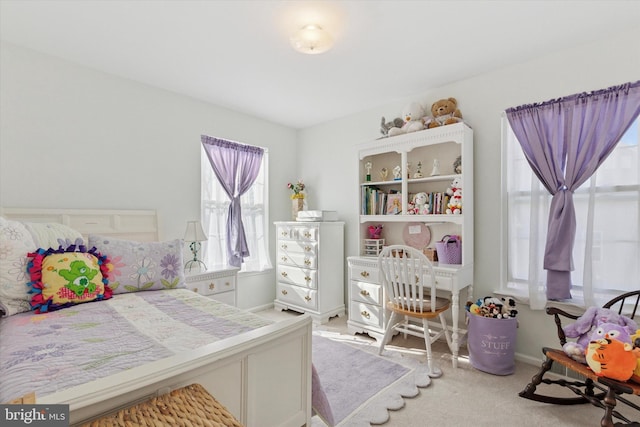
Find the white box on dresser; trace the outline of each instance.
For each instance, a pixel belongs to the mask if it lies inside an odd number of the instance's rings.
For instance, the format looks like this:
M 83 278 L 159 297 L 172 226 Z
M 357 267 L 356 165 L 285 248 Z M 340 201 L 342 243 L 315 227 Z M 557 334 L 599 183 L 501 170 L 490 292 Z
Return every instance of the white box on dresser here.
M 333 316 L 341 316 L 345 314 L 344 295 L 344 223 L 339 221 L 319 222 L 275 222 L 277 241 L 277 276 L 275 308 L 281 310 L 289 309 L 310 314 L 315 323 L 325 323 Z
M 240 269 L 233 267 L 229 267 L 223 269 L 204 272 L 187 274 L 186 279 L 187 288 L 202 295 L 230 305 L 237 306 L 237 273 Z

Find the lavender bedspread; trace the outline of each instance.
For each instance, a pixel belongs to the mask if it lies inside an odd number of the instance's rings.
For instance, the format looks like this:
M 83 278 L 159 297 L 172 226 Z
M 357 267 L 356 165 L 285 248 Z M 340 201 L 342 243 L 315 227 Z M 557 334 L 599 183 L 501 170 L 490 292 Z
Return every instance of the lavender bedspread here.
M 184 289 L 123 293 L 105 301 L 87 303 L 44 314 L 23 313 L 0 319 L 0 402 L 5 402 L 32 391 L 38 396 L 43 396 L 186 351 L 232 336 L 273 323 L 255 314 L 217 302 Z

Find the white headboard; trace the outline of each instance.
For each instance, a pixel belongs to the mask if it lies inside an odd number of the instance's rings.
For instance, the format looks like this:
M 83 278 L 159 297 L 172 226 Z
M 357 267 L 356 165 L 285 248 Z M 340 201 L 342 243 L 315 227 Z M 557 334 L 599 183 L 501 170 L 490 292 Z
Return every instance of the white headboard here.
M 8 219 L 21 221 L 45 223 L 49 222 L 64 224 L 80 232 L 86 240 L 89 234 L 97 234 L 138 241 L 158 241 L 159 237 L 157 211 L 153 210 L 119 210 L 57 209 L 23 208 L 0 208 L 0 215 Z

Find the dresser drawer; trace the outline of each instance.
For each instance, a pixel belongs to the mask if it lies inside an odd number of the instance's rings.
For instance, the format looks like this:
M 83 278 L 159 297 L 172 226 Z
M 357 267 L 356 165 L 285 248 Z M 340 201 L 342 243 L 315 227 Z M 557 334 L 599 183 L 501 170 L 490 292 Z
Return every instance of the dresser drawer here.
M 440 276 L 436 274 L 435 276 L 436 282 L 436 286 L 438 290 L 452 290 L 453 286 L 453 281 L 452 277 Z M 431 286 L 431 278 L 428 274 L 425 278 L 425 286 Z
M 377 328 L 383 328 L 383 308 L 379 306 L 367 304 L 353 300 L 350 305 L 350 309 L 349 316 L 351 320 Z
M 361 281 L 351 280 L 351 297 L 354 301 L 358 301 L 370 304 L 381 305 L 382 299 L 382 286 L 377 284 L 365 282 Z
M 299 240 L 309 242 L 318 242 L 318 228 L 315 226 L 284 225 L 278 226 L 276 231 L 278 239 L 282 239 Z
M 363 281 L 371 283 L 379 283 L 378 278 L 378 267 L 365 267 L 357 265 L 353 265 L 349 267 L 349 279 L 357 281 Z
M 225 292 L 235 291 L 236 285 L 236 274 L 217 278 L 215 273 L 204 273 L 193 276 L 187 276 L 186 281 L 187 288 L 202 295 L 207 296 Z
M 296 267 L 283 265 L 278 265 L 277 280 L 283 283 L 300 286 L 307 288 L 316 289 L 317 287 L 317 270 L 305 269 Z
M 317 269 L 317 258 L 315 253 L 301 253 L 289 252 L 281 250 L 278 252 L 277 261 L 279 264 L 299 267 L 309 269 Z
M 300 226 L 296 228 L 296 233 L 297 239 L 304 241 L 310 242 L 314 242 L 318 241 L 318 228 L 313 226 Z
M 276 291 L 276 299 L 284 303 L 287 303 L 308 309 L 314 310 L 318 308 L 317 301 L 317 291 L 315 290 L 293 285 L 289 285 L 284 283 L 278 283 Z
M 315 256 L 317 252 L 317 244 L 313 242 L 307 242 L 299 240 L 288 240 L 280 239 L 278 242 L 278 250 L 287 254 L 300 253 Z

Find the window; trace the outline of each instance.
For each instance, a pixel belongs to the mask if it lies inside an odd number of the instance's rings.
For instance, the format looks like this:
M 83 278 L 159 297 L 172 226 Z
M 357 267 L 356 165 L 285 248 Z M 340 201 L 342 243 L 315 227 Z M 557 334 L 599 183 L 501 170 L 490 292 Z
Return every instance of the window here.
M 222 268 L 228 265 L 226 246 L 226 225 L 230 201 L 216 177 L 213 171 L 204 149 L 201 149 L 201 187 L 202 209 L 202 224 L 209 240 L 202 243 L 203 249 L 203 260 L 209 269 Z M 242 219 L 244 226 L 250 256 L 244 259 L 240 272 L 257 272 L 272 268 L 268 250 L 268 151 L 265 149 L 259 174 L 251 188 L 241 198 Z
M 592 177 L 574 192 L 577 229 L 573 252 L 572 295 L 576 304 L 582 304 L 583 300 L 597 304 L 608 300 L 612 295 L 640 288 L 640 196 L 640 162 L 639 137 L 640 119 L 636 119 L 614 150 Z M 502 291 L 514 295 L 534 295 L 527 290 L 533 287 L 541 291 L 546 280 L 546 272 L 542 267 L 546 236 L 546 231 L 551 195 L 546 191 L 532 171 L 507 120 L 503 117 L 503 183 L 504 211 L 503 270 Z

